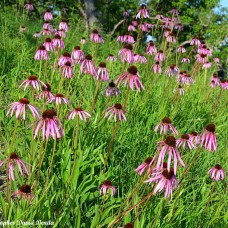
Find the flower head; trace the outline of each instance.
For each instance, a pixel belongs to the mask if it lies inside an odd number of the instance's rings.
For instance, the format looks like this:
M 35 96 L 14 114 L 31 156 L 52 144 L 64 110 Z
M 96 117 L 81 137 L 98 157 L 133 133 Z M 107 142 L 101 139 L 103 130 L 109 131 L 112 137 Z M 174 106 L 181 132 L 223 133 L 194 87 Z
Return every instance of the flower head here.
M 71 57 L 71 54 L 67 53 L 69 52 L 64 52 L 62 56 L 59 58 L 58 62 L 58 66 L 64 66 L 66 62 L 70 62 L 72 67 L 73 65 L 74 67 L 74 63 Z
M 62 29 L 66 32 L 68 32 L 68 24 L 66 20 L 64 19 L 63 18 L 59 24 L 59 29 Z
M 79 46 L 75 46 L 74 51 L 73 49 L 71 56 L 73 60 L 74 58 L 74 60 L 77 64 L 81 63 L 84 59 L 84 54 L 82 50 L 81 50 Z
M 118 77 L 115 81 L 116 85 L 117 83 L 119 87 L 121 83 L 124 82 L 124 86 L 127 86 L 125 85 L 129 84 L 130 89 L 134 90 L 134 86 L 140 93 L 140 89 L 144 89 L 144 87 L 140 80 L 139 72 L 138 71 L 136 66 L 130 66 L 126 72 Z
M 47 10 L 46 11 L 44 15 L 44 19 L 45 21 L 49 21 L 53 20 L 53 16 L 50 10 L 49 9 Z
M 108 180 L 104 181 L 104 182 L 100 188 L 100 194 L 103 194 L 105 197 L 108 191 L 109 190 L 110 190 L 111 196 L 115 195 L 116 191 L 116 188 L 113 186 L 111 181 L 109 180 Z
M 70 105 L 70 104 L 69 100 L 65 97 L 64 96 L 63 94 L 57 93 L 56 96 L 50 99 L 49 102 L 53 102 L 53 100 L 56 104 L 57 105 L 62 105 L 60 104 L 64 103 L 68 105 Z
M 153 66 L 153 70 L 155 74 L 156 74 L 156 73 L 161 75 L 162 74 L 162 70 L 161 63 L 158 61 L 157 61 L 153 64 L 152 68 Z
M 6 115 L 9 115 L 10 113 L 11 118 L 15 111 L 16 116 L 17 120 L 22 114 L 24 121 L 26 118 L 26 109 L 29 108 L 32 113 L 34 118 L 39 118 L 39 114 L 37 109 L 34 106 L 30 105 L 30 104 L 29 100 L 25 98 L 22 98 L 18 101 L 20 102 L 13 102 L 11 105 L 11 106 Z
M 196 148 L 192 141 L 190 136 L 187 134 L 182 134 L 181 138 L 179 139 L 177 139 L 176 144 L 178 148 L 181 147 L 181 144 L 184 149 L 186 145 L 187 146 L 188 146 L 189 149 L 194 149 Z
M 220 180 L 224 180 L 225 175 L 225 171 L 223 170 L 221 165 L 217 164 L 212 168 L 210 169 L 208 173 L 210 174 L 211 179 L 214 179 L 216 181 Z
M 16 153 L 11 153 L 9 157 L 4 160 L 0 162 L 0 167 L 4 164 L 8 165 L 7 166 L 9 179 L 14 181 L 15 180 L 14 175 L 15 163 L 18 166 L 20 174 L 23 176 L 25 172 L 27 174 L 25 175 L 30 175 L 29 174 L 28 170 L 24 162 L 20 159 Z
M 203 147 L 208 150 L 211 151 L 216 151 L 217 149 L 217 145 L 215 131 L 215 126 L 212 122 L 211 124 L 208 124 L 205 129 L 204 133 L 202 134 L 202 138 L 201 147 Z
M 116 61 L 118 59 L 112 54 L 110 54 L 107 58 L 106 60 L 112 62 L 112 61 Z
M 182 86 L 180 85 L 178 85 L 178 87 L 174 89 L 173 93 L 179 93 L 180 95 L 184 95 L 184 90 Z
M 104 117 L 105 119 L 108 115 L 109 116 L 108 119 L 109 121 L 112 117 L 112 116 L 114 117 L 114 121 L 116 122 L 118 118 L 119 121 L 126 121 L 126 117 L 124 113 L 124 111 L 121 104 L 120 103 L 116 103 L 116 104 L 107 109 L 106 113 L 105 113 Z
M 146 171 L 146 169 L 149 174 L 152 170 L 151 169 L 154 162 L 154 161 L 153 157 L 149 157 L 143 162 L 145 163 L 143 163 L 134 170 L 136 172 L 140 175 L 141 175 L 145 172 L 143 171 Z
M 49 59 L 49 55 L 45 47 L 46 46 L 41 45 L 37 51 L 34 58 L 36 60 L 48 60 Z
M 172 124 L 172 123 L 169 117 L 165 117 L 161 120 L 163 121 L 157 125 L 154 130 L 156 133 L 160 128 L 160 134 L 164 134 L 167 135 L 168 131 L 172 131 L 172 132 L 174 135 L 175 137 L 178 133 L 177 130 L 176 130 Z
M 105 62 L 101 62 L 98 67 L 97 70 L 97 74 L 95 75 L 95 79 L 98 80 L 107 81 L 107 83 L 110 79 L 109 80 L 109 75 L 108 71 L 106 67 L 106 63 Z
M 55 46 L 53 44 L 52 40 L 50 38 L 46 38 L 44 44 L 43 45 L 46 49 L 48 51 L 54 51 L 55 50 Z
M 123 62 L 133 63 L 134 61 L 134 54 L 132 50 L 133 50 L 133 48 L 131 44 L 126 44 L 123 49 L 120 50 L 118 54 L 120 57 L 122 62 L 125 63 Z
M 215 73 L 214 73 L 211 78 L 210 80 L 210 84 L 212 88 L 215 88 L 217 84 L 218 87 L 219 85 L 219 79 L 217 74 Z
M 196 132 L 194 131 L 190 133 L 189 136 L 191 141 L 196 145 L 200 144 L 200 135 Z
M 115 95 L 117 97 L 118 96 L 120 92 L 118 88 L 117 88 L 115 83 L 114 82 L 110 82 L 108 86 L 105 88 L 106 92 L 106 96 L 108 96 L 108 97 L 112 95 Z
M 60 67 L 60 71 L 61 75 L 67 78 L 72 78 L 74 74 L 74 71 L 72 67 L 71 62 L 67 61 L 64 65 Z
M 154 194 L 156 194 L 158 191 L 159 193 L 165 191 L 165 197 L 171 197 L 172 199 L 172 193 L 174 189 L 178 186 L 178 181 L 175 174 L 173 168 L 172 170 L 172 167 L 170 171 L 166 169 L 164 170 L 154 177 L 151 178 L 144 182 L 154 183 L 158 183 L 157 184 L 154 190 Z
M 65 47 L 63 40 L 62 40 L 60 35 L 58 34 L 57 33 L 54 37 L 54 39 L 52 41 L 55 48 L 64 49 Z
M 174 136 L 169 136 L 163 141 L 159 142 L 159 146 L 158 146 L 157 150 L 160 151 L 160 152 L 157 163 L 157 167 L 161 167 L 161 165 L 164 161 L 164 159 L 166 152 L 168 152 L 168 156 L 167 169 L 170 173 L 171 160 L 173 156 L 174 162 L 174 173 L 176 176 L 177 169 L 177 165 L 178 161 L 180 162 L 183 167 L 185 167 L 185 165 L 176 147 L 176 140 Z
M 85 43 L 86 45 L 86 38 L 84 37 L 82 37 L 80 43 L 84 45 Z
M 34 198 L 35 200 L 35 195 L 33 194 L 31 190 L 31 186 L 26 184 L 25 184 L 21 186 L 19 190 L 13 193 L 12 196 L 13 199 L 17 197 L 21 197 L 22 198 L 30 201 L 31 202 Z
M 61 122 L 55 110 L 53 109 L 49 110 L 47 110 L 42 113 L 42 117 L 39 120 L 34 130 L 34 137 L 35 139 L 37 135 L 40 130 L 42 134 L 42 138 L 48 140 L 50 136 L 54 139 L 63 137 L 64 133 L 63 127 Z
M 80 67 L 80 72 L 81 74 L 84 73 L 92 75 L 92 76 L 96 76 L 96 72 L 95 65 L 92 59 L 92 56 L 89 54 L 88 53 L 85 57 L 85 58 L 82 62 L 82 63 Z
M 85 111 L 80 107 L 76 107 L 76 108 L 68 113 L 67 117 L 68 121 L 70 119 L 74 119 L 77 114 L 79 116 L 81 120 L 86 121 L 89 116 L 90 119 L 91 115 L 87 112 Z
M 142 4 L 138 13 L 136 16 L 136 20 L 138 17 L 139 19 L 142 18 L 149 18 L 149 16 L 146 5 L 144 4 Z
M 54 98 L 54 96 L 51 91 L 51 86 L 47 83 L 42 86 L 42 90 L 36 97 L 37 99 L 41 99 L 41 98 L 45 100 L 49 100 Z
M 153 41 L 150 41 L 147 45 L 146 50 L 146 54 L 151 55 L 154 53 L 157 53 L 157 50 L 155 46 Z
M 35 8 L 32 2 L 29 2 L 25 4 L 24 7 L 26 9 L 29 11 L 34 11 Z
M 24 86 L 24 90 L 29 86 L 33 87 L 35 89 L 39 90 L 40 86 L 39 88 L 39 84 L 43 84 L 41 85 L 45 86 L 45 84 L 37 78 L 37 76 L 32 75 L 28 77 L 29 78 L 22 82 L 22 84 L 18 87 L 20 88 Z

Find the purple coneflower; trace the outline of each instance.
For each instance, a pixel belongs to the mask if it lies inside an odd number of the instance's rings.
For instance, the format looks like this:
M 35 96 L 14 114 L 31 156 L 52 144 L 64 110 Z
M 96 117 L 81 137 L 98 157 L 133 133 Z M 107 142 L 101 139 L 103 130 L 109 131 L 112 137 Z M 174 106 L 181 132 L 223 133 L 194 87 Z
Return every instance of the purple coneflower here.
M 106 67 L 106 63 L 105 62 L 101 62 L 99 65 L 99 67 L 97 69 L 97 75 L 96 73 L 95 78 L 96 80 L 107 81 L 107 83 L 110 79 L 109 80 L 109 75 L 108 71 Z
M 167 68 L 166 72 L 169 77 L 171 77 L 175 75 L 179 72 L 179 68 L 175 65 L 177 64 L 172 64 Z
M 149 18 L 149 16 L 146 5 L 144 4 L 143 3 L 140 7 L 140 9 L 137 15 L 136 14 L 136 19 L 137 19 L 140 18 L 138 19 L 145 18 Z
M 122 35 L 120 35 L 118 36 L 116 41 L 119 42 L 124 43 L 124 36 Z
M 42 134 L 42 138 L 48 140 L 50 136 L 54 139 L 63 137 L 64 133 L 63 127 L 61 122 L 55 110 L 53 109 L 49 110 L 47 110 L 43 112 L 42 116 L 39 120 L 34 130 L 34 137 L 35 139 L 37 135 L 40 130 Z
M 143 162 L 145 163 L 143 163 L 134 170 L 136 172 L 141 176 L 143 173 L 143 172 L 147 170 L 148 173 L 151 173 L 152 169 L 152 164 L 153 166 L 154 161 L 153 157 L 149 157 Z
M 160 151 L 160 152 L 157 163 L 157 167 L 161 167 L 161 163 L 162 165 L 164 161 L 164 158 L 167 151 L 168 153 L 168 159 L 167 166 L 167 170 L 170 171 L 171 162 L 172 156 L 174 160 L 174 173 L 176 176 L 177 169 L 177 165 L 178 161 L 180 162 L 183 167 L 185 167 L 185 165 L 176 147 L 176 140 L 174 136 L 169 136 L 163 141 L 159 142 L 159 146 L 158 146 L 157 150 Z
M 217 149 L 217 145 L 215 131 L 215 126 L 212 122 L 211 124 L 208 124 L 205 129 L 204 134 L 203 132 L 202 137 L 201 148 L 202 146 L 206 149 L 210 151 L 216 151 Z
M 92 56 L 89 54 L 87 54 L 80 67 L 80 71 L 81 75 L 83 73 L 89 74 L 93 76 L 96 76 L 96 71 L 94 63 L 92 59 Z
M 77 64 L 81 63 L 84 59 L 84 54 L 82 50 L 81 50 L 79 46 L 75 46 L 74 50 L 73 50 L 71 55 L 74 60 Z
M 63 29 L 59 29 L 55 31 L 55 35 L 59 35 L 61 38 L 65 38 L 66 36 L 66 34 L 64 30 Z
M 138 23 L 135 19 L 133 22 L 132 20 L 132 25 L 136 27 L 138 24 Z
M 51 36 L 52 34 L 51 30 L 47 28 L 46 28 L 42 30 L 42 35 L 45 36 Z
M 190 59 L 188 57 L 184 57 L 181 62 L 184 63 L 190 63 Z
M 181 85 L 177 85 L 179 86 L 173 90 L 173 93 L 177 93 L 181 95 L 184 95 L 184 90 L 182 86 Z
M 217 57 L 216 57 L 213 59 L 216 64 L 216 65 L 220 65 L 220 59 Z
M 227 90 L 228 88 L 228 80 L 224 79 L 220 80 L 220 81 L 219 85 L 221 89 Z
M 161 63 L 158 61 L 156 61 L 154 65 L 153 63 L 153 70 L 155 74 L 157 73 L 161 75 L 162 74 L 162 70 Z
M 165 196 L 166 198 L 170 197 L 172 200 L 172 193 L 175 188 L 177 188 L 178 184 L 178 181 L 174 172 L 172 168 L 171 167 L 171 171 L 167 170 L 166 169 L 159 174 L 154 177 L 151 178 L 144 182 L 155 183 L 157 183 L 157 185 L 154 190 L 154 194 L 156 194 L 158 191 L 159 193 L 165 191 Z
M 62 56 L 59 58 L 58 62 L 58 66 L 64 66 L 66 62 L 70 62 L 72 67 L 73 65 L 74 67 L 74 62 L 71 57 L 71 54 L 67 53 L 69 52 L 64 52 Z
M 112 54 L 110 54 L 107 58 L 106 60 L 112 62 L 113 61 L 117 61 L 117 58 Z
M 130 223 L 125 224 L 124 226 L 120 227 L 117 228 L 134 228 L 134 225 Z
M 124 35 L 123 40 L 125 43 L 132 43 L 132 45 L 135 41 L 133 36 L 131 35 Z
M 182 23 L 178 23 L 176 24 L 175 24 L 174 28 L 179 31 L 182 31 L 184 27 Z
M 34 9 L 34 6 L 32 2 L 29 2 L 25 4 L 24 7 L 26 9 L 29 11 L 34 11 L 35 7 Z
M 46 46 L 41 45 L 37 51 L 34 57 L 35 60 L 49 60 L 49 55 L 45 47 Z
M 100 43 L 100 38 L 99 33 L 97 29 L 94 29 L 91 34 L 90 36 L 90 40 L 91 42 Z
M 216 181 L 220 180 L 224 180 L 225 175 L 225 171 L 223 170 L 221 165 L 217 164 L 212 168 L 210 169 L 208 173 L 210 174 L 211 179 L 214 179 Z
M 166 56 L 164 54 L 162 50 L 159 50 L 156 54 L 154 60 L 157 61 L 161 62 L 165 60 L 166 60 Z
M 45 21 L 43 25 L 43 29 L 47 29 L 51 31 L 52 28 L 50 23 L 47 21 Z
M 0 167 L 4 164 L 8 165 L 7 166 L 9 179 L 14 181 L 15 180 L 14 175 L 15 163 L 18 167 L 20 172 L 20 174 L 23 176 L 25 172 L 28 177 L 29 173 L 28 170 L 24 162 L 20 159 L 16 153 L 11 153 L 9 157 L 10 158 L 7 158 L 0 162 Z
M 109 180 L 108 180 L 104 181 L 104 182 L 100 188 L 100 194 L 103 194 L 105 197 L 109 189 L 110 189 L 111 196 L 115 195 L 116 191 L 116 188 L 113 186 L 111 181 Z
M 189 136 L 191 141 L 196 145 L 200 144 L 200 135 L 196 132 L 194 131 L 190 133 Z
M 30 104 L 29 100 L 25 98 L 22 98 L 18 101 L 20 102 L 13 102 L 11 105 L 11 106 L 6 115 L 8 116 L 10 114 L 11 118 L 15 111 L 16 116 L 17 120 L 22 114 L 24 121 L 26 118 L 26 109 L 29 108 L 32 113 L 34 118 L 39 118 L 39 114 L 37 109 L 34 106 L 30 105 Z
M 155 18 L 159 20 L 163 19 L 165 17 L 161 14 L 157 14 Z
M 160 128 L 160 134 L 162 134 L 167 135 L 168 131 L 171 131 L 174 135 L 175 136 L 178 134 L 177 130 L 176 130 L 172 124 L 172 123 L 169 117 L 165 117 L 161 120 L 163 121 L 157 125 L 154 130 L 156 133 Z
M 86 45 L 86 38 L 84 37 L 82 37 L 80 43 L 84 45 L 85 43 Z
M 49 21 L 53 20 L 53 16 L 50 10 L 49 9 L 47 10 L 46 11 L 44 15 L 44 19 L 45 21 Z
M 211 67 L 212 66 L 212 62 L 208 62 L 208 61 L 204 63 L 202 67 L 202 69 L 207 69 Z
M 135 31 L 136 28 L 132 25 L 129 25 L 128 27 L 128 31 Z
M 39 83 L 40 83 L 44 86 L 46 85 L 41 81 L 38 79 L 39 78 L 33 75 L 32 75 L 28 77 L 29 78 L 22 82 L 22 84 L 18 87 L 20 88 L 24 86 L 24 90 L 29 86 L 31 86 L 35 89 L 39 90 L 40 86 L 39 88 Z
M 66 20 L 64 19 L 63 18 L 59 24 L 59 29 L 61 29 L 65 31 L 66 32 L 68 32 L 68 24 Z
M 166 38 L 167 42 L 172 43 L 176 43 L 176 39 L 173 32 L 170 32 Z
M 148 28 L 145 23 L 141 23 L 143 24 L 139 24 L 138 28 L 142 31 L 144 32 L 148 32 Z
M 210 84 L 212 88 L 215 88 L 217 84 L 218 87 L 219 85 L 219 79 L 217 74 L 215 73 L 214 73 L 210 80 Z
M 67 117 L 68 121 L 70 119 L 74 119 L 77 114 L 79 116 L 81 120 L 86 121 L 89 116 L 90 119 L 91 115 L 87 112 L 85 111 L 80 107 L 76 107 L 76 108 L 68 113 Z
M 118 77 L 115 81 L 116 85 L 117 83 L 119 87 L 121 83 L 124 82 L 124 86 L 126 86 L 128 84 L 131 90 L 134 90 L 134 86 L 140 93 L 140 89 L 144 89 L 144 87 L 140 80 L 139 72 L 138 71 L 136 66 L 130 66 L 127 71 Z
M 55 46 L 53 44 L 51 39 L 50 38 L 46 38 L 44 44 L 43 45 L 46 49 L 48 51 L 55 51 Z
M 24 199 L 29 200 L 31 202 L 34 198 L 35 200 L 35 196 L 31 191 L 31 186 L 26 184 L 25 184 L 21 186 L 19 190 L 13 193 L 12 192 L 12 197 L 13 199 L 19 196 L 20 197 Z
M 124 18 L 125 17 L 129 17 L 130 15 L 130 14 L 126 9 L 123 13 Z
M 180 77 L 178 77 L 178 82 L 180 82 L 186 85 L 189 85 L 194 83 L 194 79 L 192 78 L 190 74 L 186 73 L 185 73 Z
M 179 13 L 177 9 L 175 8 L 174 8 L 168 12 L 173 15 L 178 15 Z
M 110 82 L 108 86 L 105 88 L 106 92 L 106 96 L 116 95 L 115 96 L 117 97 L 118 96 L 120 92 L 118 88 L 116 86 L 114 82 Z
M 179 48 L 178 46 L 177 52 L 181 53 L 185 53 L 186 52 L 186 48 L 185 50 L 184 46 L 180 46 Z
M 187 134 L 182 134 L 181 138 L 177 139 L 176 141 L 176 145 L 178 148 L 182 146 L 184 149 L 187 145 L 190 150 L 193 149 L 195 149 L 196 148 L 192 141 L 190 136 Z
M 121 60 L 123 63 L 126 62 L 130 63 L 131 65 L 134 61 L 134 54 L 132 50 L 133 50 L 133 48 L 131 44 L 126 44 L 123 49 L 120 50 L 118 54 L 120 56 Z
M 199 46 L 201 43 L 198 37 L 195 37 L 191 40 L 190 45 L 194 45 Z
M 108 115 L 109 116 L 108 119 L 109 121 L 112 117 L 113 116 L 114 118 L 115 123 L 117 121 L 117 117 L 119 121 L 126 121 L 126 117 L 124 113 L 124 111 L 121 104 L 120 103 L 116 103 L 116 104 L 107 109 L 106 113 L 105 113 L 104 117 L 105 119 Z
M 146 64 L 147 62 L 147 60 L 145 56 L 141 54 L 137 55 L 135 55 L 134 58 L 134 62 L 136 62 L 142 64 Z
M 41 35 L 41 32 L 38 32 L 38 31 L 34 33 L 33 37 L 37 38 L 38 37 Z
M 55 48 L 64 49 L 65 47 L 63 40 L 62 40 L 60 35 L 58 34 L 56 35 L 55 35 L 53 40 L 52 41 Z
M 51 87 L 47 82 L 46 84 L 42 86 L 42 90 L 36 97 L 37 99 L 41 99 L 41 98 L 45 100 L 46 101 L 54 98 L 54 96 L 51 92 Z
M 69 100 L 65 97 L 64 96 L 63 94 L 57 93 L 55 97 L 49 100 L 49 102 L 53 102 L 53 100 L 56 104 L 57 105 L 61 105 L 62 103 L 62 102 L 68 105 L 70 105 L 70 104 Z
M 64 65 L 60 67 L 60 71 L 61 75 L 67 78 L 72 78 L 74 74 L 74 71 L 72 67 L 71 62 L 67 61 Z

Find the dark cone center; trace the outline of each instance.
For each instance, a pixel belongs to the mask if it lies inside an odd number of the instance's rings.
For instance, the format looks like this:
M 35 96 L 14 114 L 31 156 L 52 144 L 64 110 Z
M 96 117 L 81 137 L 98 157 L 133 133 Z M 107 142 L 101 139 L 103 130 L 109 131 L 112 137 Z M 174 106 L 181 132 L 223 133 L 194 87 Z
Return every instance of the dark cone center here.
M 39 50 L 46 50 L 45 46 L 41 45 L 39 48 Z
M 86 60 L 92 60 L 92 56 L 89 54 L 88 53 L 85 57 Z
M 162 174 L 166 179 L 170 180 L 172 178 L 172 174 L 170 171 L 169 173 L 167 169 L 165 169 L 162 173 Z
M 185 140 L 189 140 L 189 135 L 187 134 L 182 134 L 181 138 Z
M 104 185 L 108 186 L 112 186 L 112 182 L 110 180 L 106 180 L 105 182 L 104 180 Z
M 221 170 L 222 168 L 222 166 L 218 164 L 216 164 L 215 167 L 217 170 Z
M 75 46 L 74 50 L 75 49 L 76 50 L 80 50 L 80 46 Z
M 171 147 L 175 147 L 176 145 L 176 140 L 174 136 L 168 136 L 165 141 L 166 144 Z
M 114 106 L 116 109 L 121 110 L 122 109 L 122 105 L 120 103 L 116 103 Z
M 46 83 L 45 86 L 42 86 L 42 91 L 46 91 L 51 92 L 51 88 L 50 84 Z
M 21 186 L 20 191 L 27 194 L 31 193 L 31 186 L 26 184 L 25 184 Z
M 10 159 L 19 159 L 19 158 L 16 153 L 11 153 L 10 155 Z
M 63 94 L 58 93 L 57 92 L 56 97 L 64 97 Z
M 53 117 L 57 116 L 57 114 L 55 110 L 53 109 L 49 110 L 47 110 L 43 112 L 42 117 L 44 119 L 48 118 L 49 119 L 53 119 Z
M 114 82 L 110 82 L 109 85 L 109 87 L 115 88 L 116 86 Z
M 46 42 L 50 43 L 51 41 L 51 39 L 50 38 L 46 38 L 45 41 Z
M 148 165 L 152 162 L 153 158 L 152 157 L 148 157 L 145 161 L 146 164 Z
M 132 66 L 128 68 L 128 72 L 133 75 L 136 75 L 138 71 L 136 66 Z
M 80 107 L 76 107 L 75 110 L 77 112 L 82 111 L 84 110 Z
M 19 101 L 20 103 L 25 104 L 29 104 L 29 100 L 25 98 L 21 98 Z
M 31 80 L 37 80 L 38 78 L 37 77 L 32 75 L 31 77 L 30 75 L 28 79 Z
M 171 124 L 171 121 L 169 117 L 165 117 L 162 119 L 162 123 L 167 124 Z
M 212 124 L 208 124 L 206 127 L 206 130 L 213 133 L 215 132 L 215 125 L 211 123 Z

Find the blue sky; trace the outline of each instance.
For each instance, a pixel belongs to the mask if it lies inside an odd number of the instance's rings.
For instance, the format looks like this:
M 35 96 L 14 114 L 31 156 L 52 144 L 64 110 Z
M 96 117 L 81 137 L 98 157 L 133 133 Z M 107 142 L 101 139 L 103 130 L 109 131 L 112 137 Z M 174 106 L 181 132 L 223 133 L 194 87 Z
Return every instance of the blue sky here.
M 220 4 L 224 7 L 228 7 L 228 0 L 220 0 Z

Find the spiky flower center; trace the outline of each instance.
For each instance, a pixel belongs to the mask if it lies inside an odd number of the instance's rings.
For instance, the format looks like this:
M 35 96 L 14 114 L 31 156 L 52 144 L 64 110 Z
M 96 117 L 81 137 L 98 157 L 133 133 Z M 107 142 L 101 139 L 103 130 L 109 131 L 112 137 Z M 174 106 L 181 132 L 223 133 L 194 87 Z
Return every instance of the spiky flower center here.
M 46 91 L 51 92 L 51 88 L 50 84 L 46 83 L 45 86 L 42 86 L 42 91 Z
M 191 132 L 190 134 L 193 136 L 197 136 L 199 134 L 196 132 Z
M 19 159 L 19 158 L 16 153 L 11 153 L 10 155 L 10 159 Z
M 58 94 L 57 92 L 56 97 L 62 97 L 60 98 L 64 97 L 64 95 L 59 93 Z
M 53 37 L 56 39 L 61 39 L 61 36 L 58 34 L 57 34 Z
M 154 42 L 152 41 L 149 42 L 150 46 L 154 46 Z
M 213 75 L 214 78 L 218 78 L 218 76 L 215 72 Z
M 125 226 L 124 224 L 124 228 L 134 228 L 133 224 L 129 223 L 128 222 Z
M 178 85 L 178 88 L 181 89 L 183 87 L 180 85 Z
M 165 141 L 166 144 L 171 147 L 175 147 L 176 145 L 176 140 L 174 136 L 168 136 Z
M 43 112 L 42 117 L 44 119 L 48 118 L 49 119 L 53 119 L 56 115 L 57 117 L 57 114 L 55 110 L 53 109 L 49 110 L 47 110 Z
M 25 184 L 20 187 L 20 191 L 24 193 L 29 194 L 31 193 L 31 186 L 26 184 Z
M 166 168 L 162 173 L 162 174 L 166 179 L 170 180 L 172 177 L 173 176 L 171 172 L 169 172 Z
M 181 138 L 184 140 L 189 140 L 189 135 L 187 134 L 182 134 Z
M 47 12 L 51 12 L 48 8 L 46 11 Z
M 85 57 L 86 60 L 92 60 L 92 56 L 89 54 L 88 53 Z
M 215 167 L 217 170 L 221 170 L 222 168 L 222 166 L 218 164 L 216 164 Z
M 50 43 L 51 41 L 51 39 L 50 38 L 46 38 L 45 41 L 46 42 Z
M 39 48 L 39 50 L 46 50 L 45 46 L 41 45 Z
M 171 121 L 169 117 L 165 117 L 162 119 L 162 123 L 167 124 L 171 124 Z
M 95 29 L 91 32 L 94 34 L 98 34 L 98 30 L 96 29 Z
M 111 54 L 108 56 L 112 57 L 115 55 Z
M 74 50 L 75 49 L 76 50 L 80 50 L 80 46 L 75 46 Z
M 69 57 L 70 59 L 71 55 L 67 52 L 64 52 L 63 55 L 65 57 Z
M 171 64 L 170 67 L 172 70 L 176 67 L 176 64 Z
M 31 77 L 30 75 L 28 79 L 30 80 L 34 80 L 34 81 L 38 79 L 37 77 L 32 75 Z
M 136 75 L 138 71 L 136 66 L 132 66 L 128 68 L 128 72 L 133 75 Z
M 104 180 L 104 185 L 108 186 L 112 186 L 112 182 L 110 180 L 106 180 L 105 182 Z
M 71 67 L 71 62 L 67 61 L 64 65 L 70 67 Z
M 216 132 L 215 131 L 215 125 L 211 123 L 212 124 L 208 124 L 206 127 L 206 130 L 212 133 Z
M 104 68 L 106 67 L 106 63 L 104 62 L 100 62 L 99 67 Z
M 82 111 L 84 110 L 80 107 L 76 107 L 74 110 L 77 112 Z
M 27 105 L 25 104 L 29 104 L 29 100 L 25 98 L 22 98 L 18 101 L 21 103 Z
M 152 157 L 148 157 L 145 161 L 146 164 L 148 165 L 152 162 L 153 158 Z
M 110 82 L 109 85 L 109 87 L 115 88 L 116 86 L 114 82 Z
M 142 9 L 146 9 L 146 5 L 144 4 L 143 4 L 139 7 Z
M 162 168 L 165 169 L 167 169 L 167 162 L 163 162 Z
M 163 54 L 163 50 L 159 50 L 159 53 L 162 54 Z
M 131 44 L 126 44 L 124 47 L 124 48 L 129 50 L 133 50 L 133 48 Z
M 119 103 L 117 103 L 114 105 L 115 109 L 121 110 L 122 109 L 122 105 Z
M 63 18 L 61 21 L 61 22 L 66 23 L 67 23 L 67 20 Z

